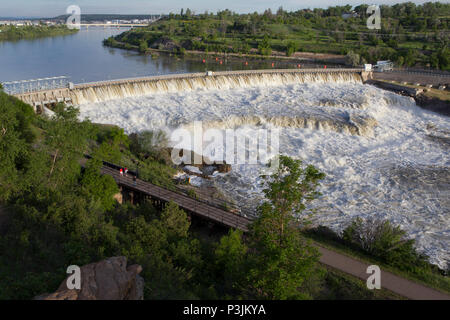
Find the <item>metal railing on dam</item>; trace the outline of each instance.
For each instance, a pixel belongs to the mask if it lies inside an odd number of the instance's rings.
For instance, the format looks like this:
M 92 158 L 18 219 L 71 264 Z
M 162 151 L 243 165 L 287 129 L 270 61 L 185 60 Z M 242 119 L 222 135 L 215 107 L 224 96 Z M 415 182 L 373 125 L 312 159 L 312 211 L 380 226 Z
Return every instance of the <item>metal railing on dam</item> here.
M 22 93 L 14 95 L 19 99 L 34 106 L 38 113 L 42 106 L 49 105 L 60 102 L 71 103 L 75 105 L 80 105 L 86 103 L 94 103 L 130 97 L 150 95 L 159 92 L 167 92 L 188 91 L 200 89 L 228 89 L 242 87 L 277 85 L 311 82 L 350 81 L 365 81 L 371 74 L 360 68 L 325 68 L 321 69 L 279 69 L 247 70 L 193 73 L 172 74 L 112 80 L 75 84 L 70 84 L 65 88 L 57 88 L 49 90 Z
M 69 83 L 69 78 L 65 76 L 58 76 L 60 77 L 55 77 L 38 79 L 34 79 L 17 81 L 3 82 L 2 84 L 4 88 L 5 92 L 11 95 L 17 95 L 34 92 L 51 90 L 56 89 L 67 88 Z

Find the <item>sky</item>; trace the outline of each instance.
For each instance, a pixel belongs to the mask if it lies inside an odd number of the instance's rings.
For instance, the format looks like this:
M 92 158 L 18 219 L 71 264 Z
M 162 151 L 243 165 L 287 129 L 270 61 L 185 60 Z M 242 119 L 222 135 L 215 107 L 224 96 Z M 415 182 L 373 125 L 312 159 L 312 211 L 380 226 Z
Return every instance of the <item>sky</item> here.
M 179 13 L 181 8 L 189 8 L 197 13 L 202 13 L 206 11 L 215 12 L 218 10 L 229 9 L 233 11 L 241 13 L 258 11 L 261 12 L 268 8 L 275 10 L 282 6 L 286 10 L 295 10 L 307 8 L 327 7 L 337 5 L 357 5 L 362 3 L 371 4 L 393 4 L 406 1 L 396 0 L 374 0 L 370 1 L 356 0 L 243 0 L 190 0 L 188 1 L 178 0 L 69 0 L 0 0 L 0 17 L 51 17 L 66 14 L 66 8 L 70 5 L 79 5 L 83 13 L 137 14 L 142 14 Z M 428 1 L 412 0 L 416 4 L 427 2 Z M 440 2 L 450 2 L 444 0 Z

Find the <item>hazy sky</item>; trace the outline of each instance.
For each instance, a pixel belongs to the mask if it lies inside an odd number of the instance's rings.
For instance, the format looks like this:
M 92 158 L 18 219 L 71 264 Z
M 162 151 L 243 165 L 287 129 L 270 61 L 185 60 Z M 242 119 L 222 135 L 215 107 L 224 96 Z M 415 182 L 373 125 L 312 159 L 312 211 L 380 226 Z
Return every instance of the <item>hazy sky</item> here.
M 359 0 L 253 0 L 192 0 L 188 1 L 176 0 L 0 0 L 0 17 L 28 16 L 39 17 L 50 17 L 65 14 L 67 7 L 72 4 L 76 4 L 80 6 L 83 13 L 103 13 L 126 14 L 141 14 L 179 12 L 181 8 L 189 8 L 198 13 L 202 13 L 206 10 L 215 12 L 222 9 L 229 9 L 238 12 L 247 12 L 262 11 L 267 8 L 275 10 L 280 6 L 287 10 L 294 10 L 306 8 L 325 7 L 336 5 L 343 5 L 348 4 L 355 5 L 363 3 L 372 4 L 393 4 L 406 1 L 380 0 L 365 1 Z M 427 2 L 428 1 L 412 0 L 412 2 L 419 3 Z

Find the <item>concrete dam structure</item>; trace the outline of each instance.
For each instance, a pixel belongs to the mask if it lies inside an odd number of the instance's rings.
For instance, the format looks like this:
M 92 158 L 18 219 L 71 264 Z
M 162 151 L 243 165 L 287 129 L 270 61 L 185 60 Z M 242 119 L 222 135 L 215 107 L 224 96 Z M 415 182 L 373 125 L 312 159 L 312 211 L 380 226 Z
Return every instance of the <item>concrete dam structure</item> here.
M 95 82 L 74 85 L 68 88 L 61 88 L 49 90 L 17 94 L 15 96 L 34 107 L 36 112 L 40 112 L 43 106 L 50 106 L 60 102 L 76 105 L 91 103 L 102 102 L 130 97 L 135 97 L 167 92 L 191 91 L 201 89 L 213 89 L 220 90 L 258 86 L 282 85 L 289 84 L 318 82 L 322 83 L 329 82 L 363 82 L 371 78 L 371 73 L 360 69 L 336 68 L 334 69 L 287 69 L 265 70 L 252 70 L 198 73 L 180 74 L 172 74 L 168 75 Z

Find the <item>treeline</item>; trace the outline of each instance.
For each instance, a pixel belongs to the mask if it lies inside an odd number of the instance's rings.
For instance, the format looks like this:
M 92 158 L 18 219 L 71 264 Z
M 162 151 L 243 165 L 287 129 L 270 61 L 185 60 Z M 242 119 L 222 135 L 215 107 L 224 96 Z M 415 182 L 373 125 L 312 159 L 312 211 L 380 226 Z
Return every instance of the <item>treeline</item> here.
M 31 39 L 47 37 L 67 35 L 73 34 L 79 31 L 76 29 L 70 29 L 65 25 L 49 26 L 45 25 L 33 26 L 21 26 L 17 27 L 12 25 L 6 25 L 4 26 L 0 26 L 0 41 L 12 41 L 24 39 Z
M 361 64 L 365 62 L 374 63 L 378 60 L 393 60 L 399 66 L 421 66 L 447 70 L 450 66 L 449 60 L 448 39 L 450 4 L 436 2 L 419 5 L 409 2 L 391 6 L 381 5 L 381 30 L 369 30 L 366 26 L 368 5 L 352 6 L 339 6 L 312 10 L 306 9 L 289 12 L 280 7 L 275 14 L 269 9 L 262 13 L 238 14 L 228 10 L 219 11 L 215 14 L 207 12 L 195 15 L 189 8 L 177 14 L 172 14 L 147 28 L 126 32 L 114 38 L 116 45 L 123 44 L 175 51 L 179 48 L 209 52 L 272 55 L 270 54 L 290 56 L 299 51 L 323 53 L 344 54 L 351 52 L 358 54 Z M 107 45 L 114 45 L 110 39 Z

